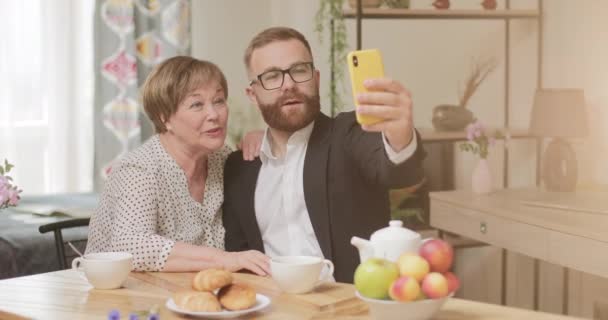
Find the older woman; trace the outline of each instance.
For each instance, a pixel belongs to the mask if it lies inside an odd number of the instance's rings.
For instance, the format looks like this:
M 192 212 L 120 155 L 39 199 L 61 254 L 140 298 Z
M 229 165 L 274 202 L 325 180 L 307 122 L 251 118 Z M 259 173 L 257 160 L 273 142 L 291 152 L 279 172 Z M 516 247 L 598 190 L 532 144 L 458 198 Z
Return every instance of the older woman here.
M 230 150 L 224 146 L 228 113 L 227 99 L 228 91 L 225 76 L 214 63 L 182 56 L 169 59 L 160 64 L 149 76 L 143 88 L 143 103 L 145 111 L 153 123 L 157 134 L 124 157 L 112 170 L 98 208 L 91 220 L 88 243 L 86 252 L 123 251 L 132 253 L 134 257 L 133 268 L 138 271 L 196 271 L 212 267 L 221 267 L 232 271 L 247 269 L 259 275 L 269 274 L 268 258 L 259 251 L 224 252 L 224 230 L 221 219 L 221 207 L 223 200 L 223 167 Z

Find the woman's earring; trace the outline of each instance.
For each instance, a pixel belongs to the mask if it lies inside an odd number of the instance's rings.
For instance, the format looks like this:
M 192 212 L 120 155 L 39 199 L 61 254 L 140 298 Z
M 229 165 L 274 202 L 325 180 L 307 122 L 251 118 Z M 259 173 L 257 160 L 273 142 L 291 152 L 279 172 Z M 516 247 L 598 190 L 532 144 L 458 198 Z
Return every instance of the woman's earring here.
M 172 127 L 170 125 L 166 125 L 167 132 L 168 131 L 172 131 Z

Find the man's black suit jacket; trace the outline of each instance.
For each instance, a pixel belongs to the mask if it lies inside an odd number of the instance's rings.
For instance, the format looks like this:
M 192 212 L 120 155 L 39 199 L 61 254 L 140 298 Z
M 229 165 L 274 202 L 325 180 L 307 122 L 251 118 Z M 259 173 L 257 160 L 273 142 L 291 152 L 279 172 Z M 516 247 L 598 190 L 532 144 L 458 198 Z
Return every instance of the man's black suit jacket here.
M 381 134 L 364 132 L 356 122 L 354 112 L 348 112 L 339 115 L 333 119 L 321 114 L 316 118 L 306 151 L 303 178 L 305 201 L 315 233 L 325 258 L 332 260 L 335 266 L 334 278 L 338 281 L 352 283 L 355 269 L 359 262 L 358 252 L 350 243 L 351 236 L 357 236 L 368 239 L 375 230 L 388 226 L 390 218 L 388 190 L 413 185 L 421 182 L 423 176 L 422 161 L 425 154 L 418 134 L 418 147 L 413 156 L 401 164 L 396 165 L 391 162 L 385 152 Z M 223 223 L 226 230 L 225 245 L 227 251 L 239 251 L 253 249 L 265 252 L 254 209 L 254 197 L 258 175 L 261 165 L 259 158 L 254 161 L 244 161 L 239 150 L 231 154 L 226 163 L 224 177 L 224 188 Z

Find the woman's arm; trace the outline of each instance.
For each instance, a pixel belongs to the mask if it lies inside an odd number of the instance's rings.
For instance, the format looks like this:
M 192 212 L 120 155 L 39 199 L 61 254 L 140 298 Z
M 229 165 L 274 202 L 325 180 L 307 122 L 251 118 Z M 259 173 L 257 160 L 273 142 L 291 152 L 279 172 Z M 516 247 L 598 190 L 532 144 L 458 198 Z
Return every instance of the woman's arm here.
M 259 251 L 253 250 L 238 252 L 228 252 L 218 249 L 210 247 L 203 247 L 180 242 L 176 242 L 166 262 L 162 271 L 167 272 L 180 272 L 197 271 L 209 268 L 222 268 L 234 272 L 242 269 L 246 269 L 258 275 L 264 276 L 270 274 L 269 258 Z
M 247 161 L 253 161 L 259 154 L 265 132 L 264 130 L 255 130 L 248 132 L 243 136 L 241 141 L 237 144 L 237 148 L 242 150 L 243 155 L 243 159 Z

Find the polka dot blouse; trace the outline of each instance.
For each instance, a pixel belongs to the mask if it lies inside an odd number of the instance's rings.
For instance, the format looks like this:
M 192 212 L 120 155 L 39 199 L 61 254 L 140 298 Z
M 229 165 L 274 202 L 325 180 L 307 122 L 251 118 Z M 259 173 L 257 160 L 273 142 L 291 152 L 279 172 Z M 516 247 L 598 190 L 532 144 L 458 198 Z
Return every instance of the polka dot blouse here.
M 178 164 L 166 151 L 160 143 L 159 136 L 155 135 L 141 146 L 128 154 L 113 168 L 101 197 L 99 206 L 90 221 L 88 242 L 86 252 L 119 251 L 129 252 L 134 255 L 133 266 L 134 271 L 161 271 L 176 241 L 197 245 L 224 249 L 224 237 L 225 231 L 222 224 L 221 206 L 223 202 L 223 168 L 230 149 L 225 147 L 209 155 L 208 160 L 208 172 L 202 204 L 190 197 L 186 175 Z

